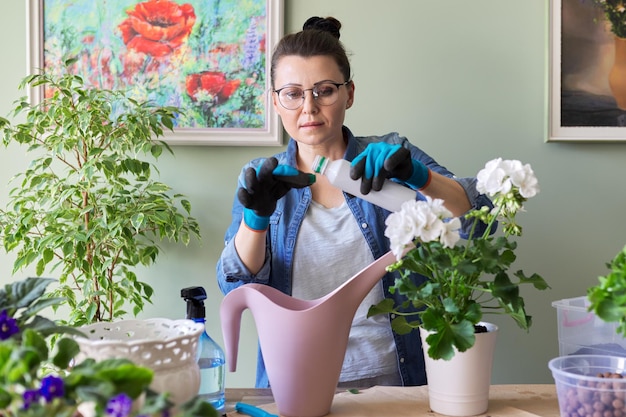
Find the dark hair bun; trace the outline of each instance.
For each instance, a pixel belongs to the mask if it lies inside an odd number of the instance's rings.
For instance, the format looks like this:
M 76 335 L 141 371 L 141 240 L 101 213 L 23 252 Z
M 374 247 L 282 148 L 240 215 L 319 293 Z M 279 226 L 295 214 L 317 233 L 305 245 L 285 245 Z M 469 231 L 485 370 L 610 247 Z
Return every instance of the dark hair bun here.
M 305 22 L 303 26 L 303 30 L 319 30 L 328 32 L 336 38 L 339 39 L 340 37 L 340 32 L 341 24 L 338 20 L 333 17 L 329 17 L 323 18 L 315 16 L 316 17 L 311 17 Z

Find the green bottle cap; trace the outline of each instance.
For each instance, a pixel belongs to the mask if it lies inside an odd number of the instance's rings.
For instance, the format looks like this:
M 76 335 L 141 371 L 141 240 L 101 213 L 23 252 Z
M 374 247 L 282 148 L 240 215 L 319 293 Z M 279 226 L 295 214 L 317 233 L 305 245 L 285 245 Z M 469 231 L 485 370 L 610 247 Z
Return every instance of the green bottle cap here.
M 328 158 L 325 157 L 320 155 L 317 155 L 314 160 L 313 162 L 312 169 L 315 173 L 323 173 L 323 172 L 325 168 L 328 163 Z

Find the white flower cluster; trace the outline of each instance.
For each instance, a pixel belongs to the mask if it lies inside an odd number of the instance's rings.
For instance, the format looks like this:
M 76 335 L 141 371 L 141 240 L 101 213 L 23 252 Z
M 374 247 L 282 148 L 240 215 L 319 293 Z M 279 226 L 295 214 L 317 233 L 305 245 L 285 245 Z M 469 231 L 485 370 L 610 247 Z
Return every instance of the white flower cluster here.
M 460 238 L 459 231 L 462 222 L 457 218 L 452 218 L 452 213 L 444 207 L 443 200 L 426 197 L 426 201 L 417 201 L 413 200 L 403 203 L 400 210 L 389 215 L 386 220 L 385 236 L 390 239 L 390 248 L 398 260 L 402 258 L 407 247 L 412 247 L 414 239 L 418 239 L 422 242 L 427 242 L 439 240 L 444 247 L 453 247 Z
M 501 158 L 496 158 L 486 163 L 485 167 L 477 175 L 477 190 L 481 193 L 486 194 L 492 197 L 498 194 L 506 194 L 510 192 L 513 187 L 517 187 L 521 196 L 527 199 L 536 195 L 539 191 L 538 181 L 530 165 L 524 164 L 517 160 L 504 160 Z

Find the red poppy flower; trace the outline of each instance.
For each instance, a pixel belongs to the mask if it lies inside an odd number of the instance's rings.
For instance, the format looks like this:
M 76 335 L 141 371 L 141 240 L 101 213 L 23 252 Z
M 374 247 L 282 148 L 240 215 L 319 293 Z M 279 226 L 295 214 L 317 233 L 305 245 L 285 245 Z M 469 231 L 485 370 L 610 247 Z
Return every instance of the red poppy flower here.
M 241 81 L 239 79 L 227 80 L 224 72 L 208 71 L 192 74 L 186 76 L 186 87 L 187 93 L 193 101 L 200 100 L 205 96 L 216 101 L 216 104 L 222 103 L 229 99 L 239 86 Z
M 131 49 L 157 57 L 165 56 L 181 45 L 184 40 L 190 33 L 196 20 L 194 9 L 189 3 L 180 5 L 170 0 L 151 0 L 136 4 L 135 8 L 127 11 L 128 17 L 118 27 L 121 32 L 123 42 Z

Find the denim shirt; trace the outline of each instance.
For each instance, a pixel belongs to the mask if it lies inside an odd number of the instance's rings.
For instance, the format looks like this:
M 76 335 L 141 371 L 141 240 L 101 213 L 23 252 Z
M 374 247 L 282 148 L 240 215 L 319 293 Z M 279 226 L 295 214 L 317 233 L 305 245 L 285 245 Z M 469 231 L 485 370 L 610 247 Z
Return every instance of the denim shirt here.
M 252 274 L 245 266 L 237 254 L 234 243 L 234 237 L 240 225 L 244 208 L 235 196 L 232 209 L 232 222 L 225 234 L 225 246 L 216 267 L 218 284 L 224 294 L 243 284 L 250 283 L 259 283 L 269 285 L 287 294 L 292 294 L 292 280 L 293 258 L 298 231 L 312 199 L 310 189 L 306 187 L 301 189 L 292 189 L 278 201 L 276 209 L 272 215 L 266 237 L 266 251 L 264 264 L 257 274 Z M 412 158 L 421 162 L 433 171 L 448 177 L 453 177 L 464 189 L 473 208 L 479 208 L 486 205 L 492 207 L 490 200 L 475 190 L 476 178 L 457 178 L 444 167 L 440 165 L 424 152 L 396 133 L 390 133 L 382 136 L 356 137 L 344 126 L 344 135 L 348 141 L 344 159 L 351 161 L 371 143 L 381 141 L 401 145 L 410 150 Z M 347 204 L 358 223 L 374 258 L 377 259 L 390 250 L 389 241 L 384 235 L 386 218 L 390 212 L 354 196 L 344 193 Z M 419 333 L 416 329 L 406 335 L 399 335 L 393 332 L 397 351 L 399 369 L 403 385 L 425 385 L 426 381 L 423 355 Z M 279 163 L 296 167 L 297 142 L 290 138 L 286 151 L 275 155 Z M 389 287 L 393 285 L 398 274 L 389 272 L 383 277 L 381 290 L 386 298 L 393 297 L 398 305 L 403 301 L 397 293 L 393 295 L 388 292 Z M 270 387 L 262 356 L 259 349 L 257 367 L 256 388 Z M 266 158 L 256 158 L 244 166 L 238 180 L 238 187 L 245 187 L 243 171 L 248 167 L 258 167 Z M 471 228 L 472 222 L 462 220 L 461 236 L 466 238 Z M 414 279 L 418 285 L 427 279 L 415 273 Z M 482 233 L 486 226 L 482 224 L 475 233 Z M 416 190 L 416 199 L 424 199 L 423 195 Z

